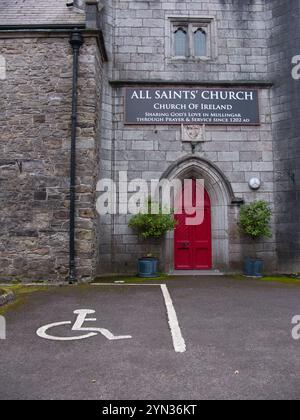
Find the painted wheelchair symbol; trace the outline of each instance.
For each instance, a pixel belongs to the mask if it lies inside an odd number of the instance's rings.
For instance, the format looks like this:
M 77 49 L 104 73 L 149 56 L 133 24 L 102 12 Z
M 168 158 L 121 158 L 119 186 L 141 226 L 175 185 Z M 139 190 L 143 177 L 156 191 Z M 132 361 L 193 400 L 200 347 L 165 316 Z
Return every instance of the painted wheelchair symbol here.
M 80 309 L 73 312 L 77 317 L 73 326 L 71 330 L 77 332 L 89 332 L 82 335 L 77 336 L 65 337 L 61 337 L 49 334 L 49 330 L 57 327 L 69 325 L 73 323 L 70 321 L 66 321 L 49 324 L 42 327 L 37 330 L 36 334 L 41 338 L 49 340 L 60 341 L 69 341 L 86 339 L 101 334 L 109 340 L 116 340 L 129 339 L 133 337 L 129 335 L 122 335 L 116 336 L 107 329 L 101 328 L 91 328 L 83 327 L 84 322 L 94 322 L 98 320 L 95 318 L 87 318 L 87 316 L 95 313 L 95 310 L 84 309 Z

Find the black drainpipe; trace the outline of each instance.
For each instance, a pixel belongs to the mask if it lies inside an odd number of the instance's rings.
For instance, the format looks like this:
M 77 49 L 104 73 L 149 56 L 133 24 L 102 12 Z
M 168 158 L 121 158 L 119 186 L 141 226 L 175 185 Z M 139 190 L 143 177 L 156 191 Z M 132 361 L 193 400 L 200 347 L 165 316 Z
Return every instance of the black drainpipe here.
M 70 37 L 70 42 L 73 52 L 73 75 L 72 98 L 72 114 L 71 119 L 72 123 L 71 132 L 71 146 L 70 169 L 70 216 L 69 239 L 69 283 L 72 284 L 77 281 L 76 276 L 75 251 L 75 199 L 76 177 L 76 141 L 77 119 L 77 97 L 78 71 L 79 55 L 80 49 L 83 44 L 83 38 L 79 30 L 75 28 Z

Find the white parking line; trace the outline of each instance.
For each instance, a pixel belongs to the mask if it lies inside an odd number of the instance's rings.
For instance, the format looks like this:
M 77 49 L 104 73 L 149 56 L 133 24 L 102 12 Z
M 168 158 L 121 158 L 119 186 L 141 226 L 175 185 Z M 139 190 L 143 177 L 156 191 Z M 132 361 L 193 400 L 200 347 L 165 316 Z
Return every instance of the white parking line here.
M 179 352 L 182 353 L 186 351 L 186 345 L 182 335 L 177 316 L 172 300 L 167 287 L 165 284 L 161 284 L 161 288 L 162 292 L 164 298 L 167 311 L 169 324 L 171 331 L 175 352 Z
M 168 319 L 168 323 L 170 328 L 175 352 L 182 353 L 186 351 L 186 346 L 185 341 L 182 335 L 177 316 L 170 294 L 166 285 L 164 284 L 132 284 L 106 283 L 92 283 L 93 286 L 102 286 L 100 285 L 110 286 L 160 286 L 163 296 L 167 312 Z

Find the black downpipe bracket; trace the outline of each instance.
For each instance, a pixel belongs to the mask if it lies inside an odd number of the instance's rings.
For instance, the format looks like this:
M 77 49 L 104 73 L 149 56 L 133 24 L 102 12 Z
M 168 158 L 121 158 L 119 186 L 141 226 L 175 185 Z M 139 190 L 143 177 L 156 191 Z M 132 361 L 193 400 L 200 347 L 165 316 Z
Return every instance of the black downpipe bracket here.
M 69 283 L 72 284 L 77 282 L 76 273 L 76 267 L 75 258 L 76 254 L 75 249 L 75 210 L 76 166 L 76 141 L 77 121 L 78 81 L 79 53 L 84 41 L 79 29 L 74 29 L 70 37 L 70 42 L 73 52 L 73 65 L 72 100 L 72 113 L 71 120 L 72 124 L 71 129 L 71 145 L 70 168 L 70 204 L 69 249 Z

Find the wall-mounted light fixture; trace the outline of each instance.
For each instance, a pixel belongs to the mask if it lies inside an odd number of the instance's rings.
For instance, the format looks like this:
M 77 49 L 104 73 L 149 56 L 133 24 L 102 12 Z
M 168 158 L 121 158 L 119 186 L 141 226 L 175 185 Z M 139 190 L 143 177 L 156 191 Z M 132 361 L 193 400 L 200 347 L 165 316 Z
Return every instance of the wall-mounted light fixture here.
M 261 186 L 261 182 L 259 178 L 255 177 L 254 177 L 249 180 L 249 187 L 253 190 L 258 190 Z

